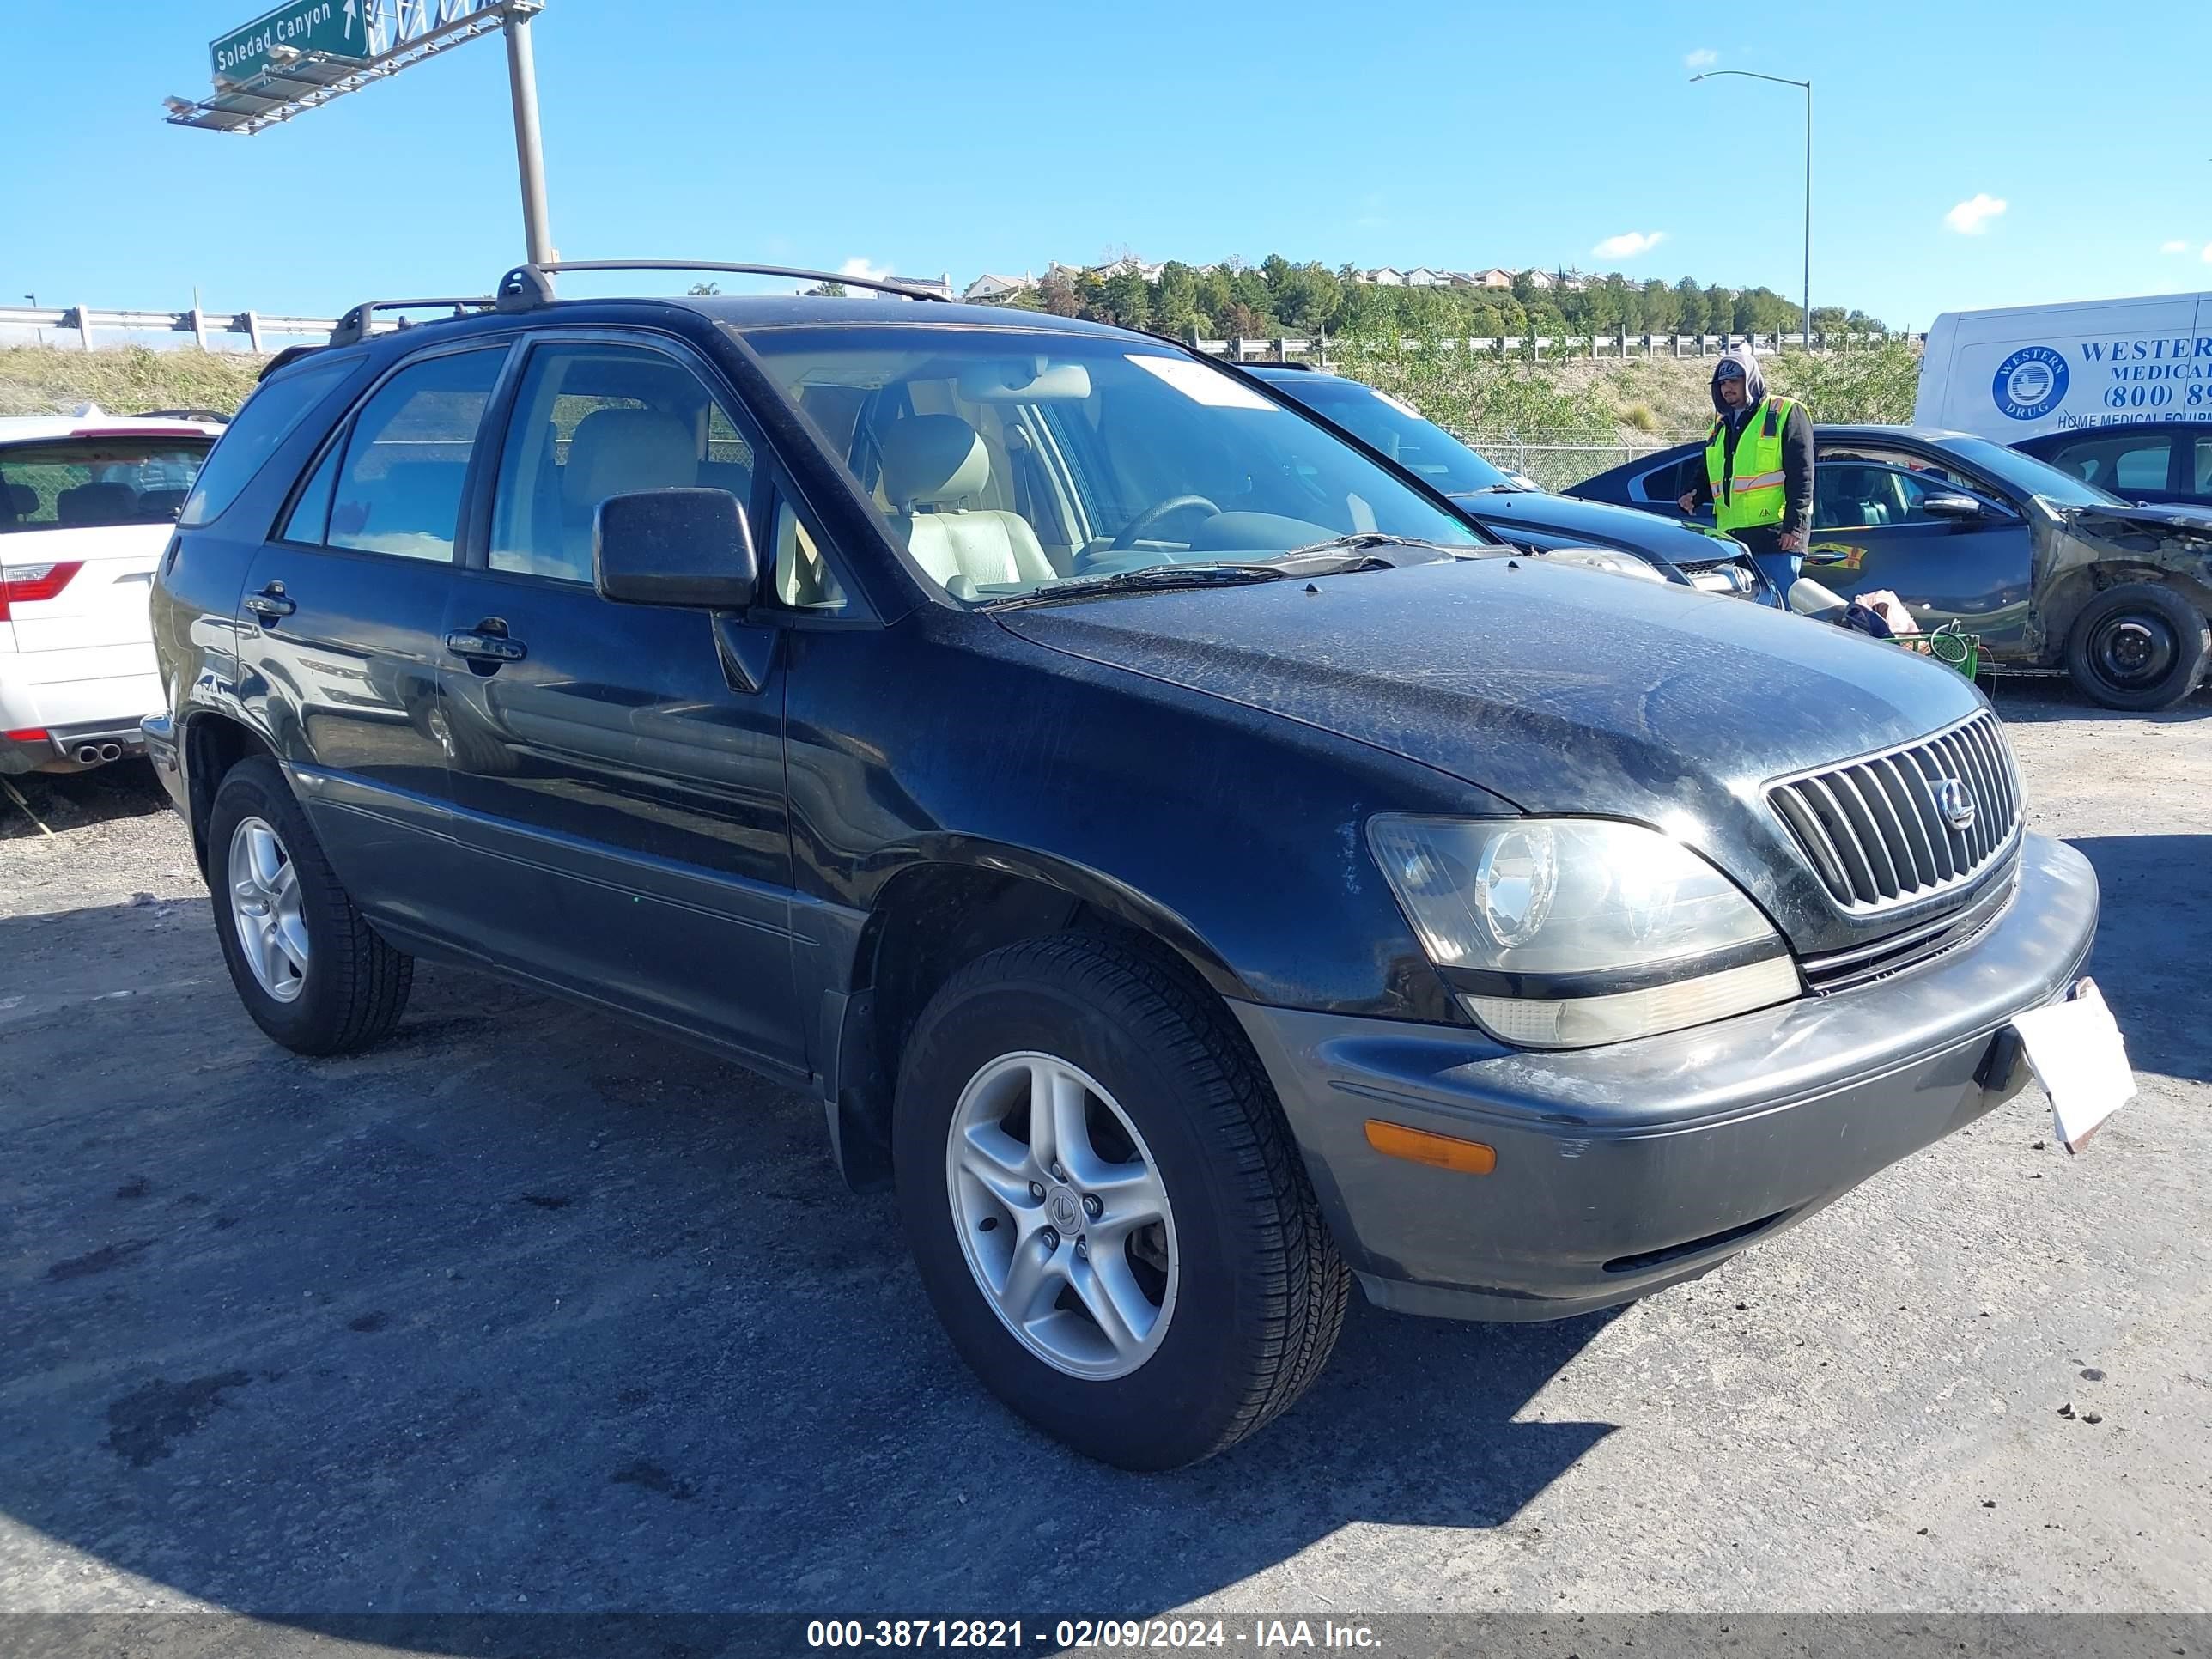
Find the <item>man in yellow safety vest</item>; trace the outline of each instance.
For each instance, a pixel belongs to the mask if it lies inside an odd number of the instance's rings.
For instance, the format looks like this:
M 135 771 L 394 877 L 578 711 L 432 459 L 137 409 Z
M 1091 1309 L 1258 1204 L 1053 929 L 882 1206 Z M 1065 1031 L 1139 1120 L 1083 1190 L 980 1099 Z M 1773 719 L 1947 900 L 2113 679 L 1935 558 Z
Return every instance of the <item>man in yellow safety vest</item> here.
M 1713 506 L 1716 527 L 1743 543 L 1760 568 L 1780 589 L 1784 599 L 1801 570 L 1810 525 L 1814 465 L 1812 420 L 1804 406 L 1792 399 L 1767 394 L 1762 373 L 1749 347 L 1730 348 L 1715 366 L 1711 391 L 1717 415 L 1705 450 L 1705 481 L 1685 494 L 1678 503 L 1686 514 L 1695 515 L 1707 502 Z

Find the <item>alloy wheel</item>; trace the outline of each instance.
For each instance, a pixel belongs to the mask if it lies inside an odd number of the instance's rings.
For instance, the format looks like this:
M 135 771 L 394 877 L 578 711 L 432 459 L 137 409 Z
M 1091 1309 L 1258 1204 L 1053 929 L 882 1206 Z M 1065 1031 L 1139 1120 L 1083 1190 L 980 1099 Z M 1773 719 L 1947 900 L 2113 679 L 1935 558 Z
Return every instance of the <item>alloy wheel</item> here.
M 259 817 L 247 817 L 240 822 L 232 834 L 228 859 L 228 900 L 234 926 L 246 963 L 263 991 L 278 1002 L 291 1003 L 303 992 L 309 963 L 309 938 L 303 914 L 297 871 L 275 828 Z
M 975 1281 L 1008 1330 L 1033 1354 L 1064 1374 L 1097 1382 L 1127 1376 L 1157 1352 L 1173 1315 L 1180 1270 L 1173 1216 L 1156 1161 L 1126 1112 L 1094 1079 L 1065 1060 L 1039 1052 L 1004 1054 L 979 1069 L 961 1093 L 948 1133 L 945 1165 L 952 1219 Z

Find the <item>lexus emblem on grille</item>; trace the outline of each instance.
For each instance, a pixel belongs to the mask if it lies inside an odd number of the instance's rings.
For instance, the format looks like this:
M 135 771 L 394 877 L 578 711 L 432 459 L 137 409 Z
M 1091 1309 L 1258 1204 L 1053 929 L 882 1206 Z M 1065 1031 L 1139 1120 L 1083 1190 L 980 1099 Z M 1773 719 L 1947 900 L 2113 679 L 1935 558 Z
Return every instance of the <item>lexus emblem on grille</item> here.
M 1972 827 L 1976 818 L 1977 805 L 1973 794 L 1964 783 L 1955 779 L 1945 779 L 1932 786 L 1936 806 L 1947 823 L 1954 830 L 1963 831 Z

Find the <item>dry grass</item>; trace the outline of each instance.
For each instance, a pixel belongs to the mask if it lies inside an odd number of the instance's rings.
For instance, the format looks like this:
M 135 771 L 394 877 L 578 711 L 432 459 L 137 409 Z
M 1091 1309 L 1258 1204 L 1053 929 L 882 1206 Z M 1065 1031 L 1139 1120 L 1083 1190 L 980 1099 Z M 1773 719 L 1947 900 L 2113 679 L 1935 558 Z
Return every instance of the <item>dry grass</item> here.
M 228 414 L 250 392 L 266 357 L 249 354 L 128 347 L 84 351 L 71 347 L 0 347 L 0 416 L 68 413 L 88 401 L 112 413 L 126 414 L 162 408 L 204 408 Z

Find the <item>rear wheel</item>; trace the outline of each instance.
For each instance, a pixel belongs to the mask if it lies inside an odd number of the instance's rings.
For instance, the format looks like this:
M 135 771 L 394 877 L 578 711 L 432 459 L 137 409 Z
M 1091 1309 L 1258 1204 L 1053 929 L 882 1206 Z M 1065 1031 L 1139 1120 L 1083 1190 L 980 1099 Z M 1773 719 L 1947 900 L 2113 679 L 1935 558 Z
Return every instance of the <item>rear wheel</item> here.
M 402 1014 L 411 983 L 412 960 L 376 935 L 340 885 L 281 770 L 273 761 L 256 756 L 241 761 L 223 776 L 214 799 L 208 832 L 209 878 L 220 943 L 234 984 L 249 1014 L 270 1038 L 301 1054 L 325 1055 L 367 1048 L 388 1035 Z
M 2097 597 L 2082 611 L 2069 637 L 2066 661 L 2070 676 L 2083 691 L 2106 707 L 2132 711 L 2156 710 L 2182 701 L 2197 690 L 2212 655 L 2212 629 L 2191 602 L 2168 588 L 2148 582 L 2118 585 Z
M 1165 967 L 1115 942 L 1073 933 L 1006 946 L 964 969 L 930 1002 L 906 1048 L 897 1097 L 893 1157 L 904 1226 L 927 1291 L 959 1352 L 1012 1409 L 1078 1450 L 1125 1468 L 1170 1469 L 1219 1452 L 1286 1410 L 1319 1374 L 1339 1334 L 1349 1285 L 1271 1091 L 1226 1016 Z

